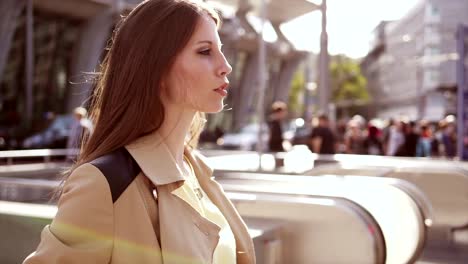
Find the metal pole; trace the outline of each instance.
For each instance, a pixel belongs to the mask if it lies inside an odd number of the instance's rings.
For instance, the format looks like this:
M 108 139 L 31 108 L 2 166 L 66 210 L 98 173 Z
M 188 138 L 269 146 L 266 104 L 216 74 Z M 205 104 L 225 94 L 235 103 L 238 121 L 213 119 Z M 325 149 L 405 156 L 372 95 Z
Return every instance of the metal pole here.
M 457 63 L 457 128 L 457 154 L 460 160 L 463 160 L 464 143 L 464 139 L 467 135 L 463 131 L 467 130 L 465 122 L 468 118 L 467 113 L 465 110 L 465 104 L 468 100 L 467 95 L 466 70 L 465 59 L 466 55 L 465 44 L 467 35 L 468 27 L 462 26 L 464 25 L 459 25 L 457 35 L 457 52 L 459 57 Z
M 419 120 L 423 119 L 424 114 L 423 105 L 423 101 L 426 99 L 422 97 L 423 91 L 423 78 L 423 64 L 421 63 L 417 63 L 416 66 L 416 79 L 417 83 L 416 88 L 416 95 L 417 93 L 416 99 L 417 115 L 417 119 Z
M 311 84 L 312 80 L 311 76 L 311 72 L 309 64 L 309 56 L 307 59 L 307 64 L 306 62 L 304 71 L 305 81 L 305 85 L 306 85 L 304 93 L 304 101 L 303 99 L 304 105 L 303 118 L 307 123 L 307 120 L 311 119 L 312 114 L 310 110 L 310 103 L 312 95 L 311 87 L 309 87 Z
M 34 68 L 34 55 L 33 22 L 33 0 L 28 0 L 26 8 L 26 28 L 25 67 L 25 90 L 26 98 L 25 121 L 27 126 L 30 127 L 32 123 L 33 103 L 33 90 Z
M 327 18 L 326 14 L 327 10 L 327 0 L 322 0 L 321 8 L 322 20 L 322 28 L 320 42 L 319 72 L 318 93 L 319 91 L 319 110 L 323 113 L 328 113 L 328 106 L 330 98 L 329 83 L 329 65 L 328 42 L 328 38 L 326 26 L 327 24 Z
M 263 139 L 262 141 L 263 136 L 264 110 L 264 93 L 265 89 L 266 79 L 265 68 L 266 70 L 265 61 L 265 43 L 263 34 L 264 32 L 264 26 L 266 18 L 266 0 L 261 1 L 260 11 L 261 27 L 258 39 L 258 88 L 257 115 L 259 128 L 258 135 L 258 140 L 256 146 L 256 150 L 258 154 L 259 162 L 259 170 L 262 168 L 261 157 L 264 150 Z

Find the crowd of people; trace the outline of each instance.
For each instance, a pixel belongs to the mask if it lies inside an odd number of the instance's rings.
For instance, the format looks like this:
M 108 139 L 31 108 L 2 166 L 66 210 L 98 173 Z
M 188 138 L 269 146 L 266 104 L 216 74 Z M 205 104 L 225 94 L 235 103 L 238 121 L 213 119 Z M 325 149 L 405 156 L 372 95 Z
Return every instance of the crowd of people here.
M 410 121 L 406 118 L 383 120 L 374 119 L 369 121 L 358 115 L 350 119 L 341 119 L 333 124 L 325 113 L 314 118 L 312 130 L 304 142 L 312 152 L 322 154 L 355 154 L 412 157 L 444 157 L 452 159 L 456 156 L 456 127 L 455 118 L 451 115 L 437 122 L 431 122 L 424 120 Z M 267 120 L 270 129 L 269 146 L 269 151 L 274 152 L 286 151 L 283 145 L 282 124 L 287 118 L 287 105 L 282 102 L 275 102 L 272 106 L 270 115 Z M 92 132 L 92 126 L 86 116 L 86 109 L 79 107 L 74 110 L 74 120 L 67 146 L 69 149 L 78 147 L 77 140 L 83 131 Z M 219 126 L 214 133 L 221 138 L 223 133 L 218 133 Z
M 360 116 L 356 116 L 348 120 L 339 120 L 334 127 L 330 123 L 326 115 L 319 115 L 318 122 L 313 128 L 309 138 L 308 145 L 312 152 L 323 154 L 331 154 L 338 153 L 379 155 L 413 157 L 441 157 L 454 158 L 456 155 L 456 126 L 454 116 L 448 116 L 438 122 L 431 122 L 423 120 L 411 121 L 404 119 L 391 119 L 386 121 L 386 123 L 373 120 L 367 121 Z

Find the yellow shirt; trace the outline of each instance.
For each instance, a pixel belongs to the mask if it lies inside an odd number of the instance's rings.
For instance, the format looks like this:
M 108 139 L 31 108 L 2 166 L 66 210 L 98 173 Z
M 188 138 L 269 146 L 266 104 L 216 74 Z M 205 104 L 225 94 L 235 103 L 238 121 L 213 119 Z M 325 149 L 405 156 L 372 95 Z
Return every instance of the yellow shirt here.
M 201 215 L 207 219 L 220 227 L 219 237 L 219 241 L 213 255 L 213 264 L 236 264 L 236 242 L 232 231 L 227 221 L 221 212 L 203 191 L 198 183 L 198 181 L 192 170 L 190 177 L 187 177 L 183 185 L 172 192 L 182 199 L 194 208 Z

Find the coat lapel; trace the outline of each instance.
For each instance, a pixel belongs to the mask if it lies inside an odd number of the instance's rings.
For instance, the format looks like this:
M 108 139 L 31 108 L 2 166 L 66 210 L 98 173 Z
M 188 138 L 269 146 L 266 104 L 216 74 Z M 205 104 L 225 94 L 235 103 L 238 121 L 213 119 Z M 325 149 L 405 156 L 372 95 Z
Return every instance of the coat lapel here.
M 189 158 L 194 168 L 195 173 L 202 188 L 211 200 L 219 209 L 223 214 L 228 222 L 236 238 L 237 259 L 237 263 L 255 263 L 255 255 L 253 242 L 248 232 L 248 229 L 241 217 L 229 199 L 225 196 L 221 186 L 214 180 L 213 171 L 204 160 L 205 158 L 195 151 L 194 152 L 186 151 L 186 154 Z

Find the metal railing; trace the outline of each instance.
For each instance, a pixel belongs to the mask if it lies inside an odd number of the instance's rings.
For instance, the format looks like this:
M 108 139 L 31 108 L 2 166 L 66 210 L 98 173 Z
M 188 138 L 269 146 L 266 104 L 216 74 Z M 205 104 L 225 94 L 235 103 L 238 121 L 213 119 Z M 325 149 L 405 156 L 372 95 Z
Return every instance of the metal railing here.
M 74 157 L 78 154 L 79 150 L 77 149 L 32 149 L 30 150 L 16 150 L 0 151 L 0 162 L 5 161 L 7 165 L 13 165 L 15 160 L 23 158 L 42 158 L 44 163 L 49 163 L 54 156 L 55 158 L 62 157 L 64 158 L 69 157 Z

